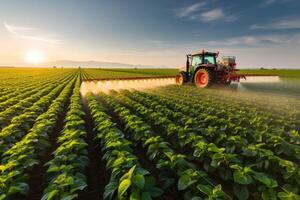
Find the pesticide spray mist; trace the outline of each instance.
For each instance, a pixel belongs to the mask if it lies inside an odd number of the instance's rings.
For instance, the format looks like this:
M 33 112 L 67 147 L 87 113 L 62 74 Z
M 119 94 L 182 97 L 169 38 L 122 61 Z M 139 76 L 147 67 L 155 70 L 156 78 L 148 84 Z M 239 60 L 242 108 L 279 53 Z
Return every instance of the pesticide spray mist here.
M 247 76 L 246 79 L 241 79 L 240 82 L 233 84 L 237 84 L 237 90 L 241 91 L 245 91 L 247 90 L 245 86 L 246 86 L 247 82 L 248 84 L 255 83 L 277 83 L 281 81 L 279 76 Z
M 175 84 L 175 79 L 173 78 L 152 78 L 154 79 L 126 80 L 113 80 L 93 81 L 85 81 L 82 83 L 80 91 L 83 96 L 90 92 L 97 95 L 100 92 L 108 93 L 111 90 L 136 89 L 140 90 L 152 88 L 169 85 L 174 84 Z

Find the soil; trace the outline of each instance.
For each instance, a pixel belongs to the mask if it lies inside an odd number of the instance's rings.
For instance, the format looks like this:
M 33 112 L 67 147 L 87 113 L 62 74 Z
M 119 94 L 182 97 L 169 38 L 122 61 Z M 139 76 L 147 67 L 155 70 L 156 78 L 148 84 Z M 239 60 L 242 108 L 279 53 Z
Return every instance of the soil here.
M 63 129 L 64 125 L 64 119 L 65 119 L 69 103 L 65 105 L 63 109 L 63 114 L 59 116 L 57 123 L 54 129 L 49 138 L 50 142 L 49 140 L 51 146 L 44 152 L 43 151 L 37 159 L 41 162 L 37 165 L 35 165 L 29 174 L 29 189 L 30 187 L 29 194 L 22 200 L 40 200 L 42 197 L 44 188 L 46 187 L 46 179 L 45 175 L 48 168 L 48 167 L 44 165 L 54 157 L 52 153 L 53 153 L 58 146 L 57 142 L 57 138 L 59 134 Z
M 103 195 L 105 187 L 109 181 L 109 177 L 106 171 L 105 166 L 106 162 L 101 160 L 102 157 L 101 148 L 98 141 L 95 140 L 96 134 L 94 130 L 93 129 L 93 125 L 91 116 L 86 104 L 84 104 L 84 110 L 86 114 L 85 119 L 86 128 L 87 134 L 86 141 L 88 145 L 88 151 L 89 163 L 87 167 L 86 166 L 85 174 L 87 178 L 87 185 L 88 185 L 84 190 L 79 193 L 79 198 L 77 199 L 87 200 L 91 199 L 89 200 L 103 199 L 102 195 Z

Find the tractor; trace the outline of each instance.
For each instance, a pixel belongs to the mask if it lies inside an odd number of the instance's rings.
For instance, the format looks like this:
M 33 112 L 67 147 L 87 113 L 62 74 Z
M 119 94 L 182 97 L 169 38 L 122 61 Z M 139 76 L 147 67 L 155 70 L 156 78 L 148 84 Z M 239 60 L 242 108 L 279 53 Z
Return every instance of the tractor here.
M 236 68 L 235 56 L 227 56 L 222 58 L 222 60 L 217 62 L 217 58 L 220 53 L 208 52 L 203 50 L 202 52 L 194 54 L 190 54 L 186 55 L 187 60 L 186 61 L 186 66 L 180 70 L 179 74 L 175 77 L 176 85 L 182 85 L 188 83 L 194 83 L 196 87 L 203 88 L 211 86 L 215 84 L 228 86 L 233 81 L 238 81 L 242 78 L 245 79 L 245 76 L 236 74 L 237 69 Z

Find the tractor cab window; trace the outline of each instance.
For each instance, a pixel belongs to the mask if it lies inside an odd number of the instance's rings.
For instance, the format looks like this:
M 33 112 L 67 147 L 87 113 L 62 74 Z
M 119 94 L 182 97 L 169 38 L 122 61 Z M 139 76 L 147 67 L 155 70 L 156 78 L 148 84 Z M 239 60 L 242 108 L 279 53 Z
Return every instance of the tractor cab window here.
M 204 64 L 216 64 L 215 61 L 215 57 L 211 55 L 206 55 L 204 58 Z
M 202 64 L 202 56 L 198 55 L 197 56 L 193 56 L 192 59 L 192 66 L 194 67 L 200 64 Z

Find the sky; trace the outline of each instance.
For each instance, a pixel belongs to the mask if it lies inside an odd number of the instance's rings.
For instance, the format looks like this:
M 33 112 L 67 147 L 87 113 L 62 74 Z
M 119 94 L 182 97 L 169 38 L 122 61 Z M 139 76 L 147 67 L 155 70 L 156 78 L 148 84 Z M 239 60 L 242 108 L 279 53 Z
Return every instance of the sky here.
M 219 51 L 221 56 L 237 56 L 237 63 L 240 68 L 263 67 L 293 68 L 300 67 L 300 0 L 253 0 L 249 1 L 233 0 L 129 0 L 24 0 L 1 0 L 0 15 L 0 65 L 6 65 L 14 63 L 31 63 L 37 66 L 41 62 L 48 62 L 58 60 L 92 60 L 147 65 L 180 67 L 184 65 L 186 54 L 204 50 L 213 51 Z

